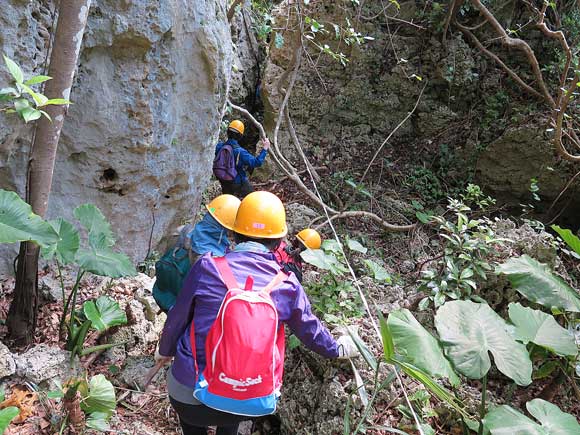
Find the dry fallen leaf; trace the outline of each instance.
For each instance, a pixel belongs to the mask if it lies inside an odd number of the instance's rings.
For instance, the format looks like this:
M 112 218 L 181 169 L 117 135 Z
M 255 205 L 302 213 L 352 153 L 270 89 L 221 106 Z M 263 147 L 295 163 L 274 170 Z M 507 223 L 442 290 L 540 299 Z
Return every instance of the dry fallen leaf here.
M 10 396 L 0 404 L 0 410 L 10 406 L 18 407 L 20 411 L 19 415 L 11 422 L 18 424 L 23 423 L 28 417 L 34 413 L 34 404 L 37 399 L 37 393 L 29 391 L 20 387 L 15 387 L 12 391 Z

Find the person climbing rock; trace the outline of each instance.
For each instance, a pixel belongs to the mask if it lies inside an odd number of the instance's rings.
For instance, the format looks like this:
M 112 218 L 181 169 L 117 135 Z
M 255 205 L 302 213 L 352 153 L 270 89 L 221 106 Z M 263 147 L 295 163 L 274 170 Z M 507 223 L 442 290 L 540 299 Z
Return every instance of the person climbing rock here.
M 156 280 L 153 287 L 153 296 L 160 308 L 166 313 L 173 306 L 191 267 L 201 255 L 209 252 L 222 257 L 231 244 L 227 236 L 227 231 L 232 229 L 235 218 L 240 202 L 238 198 L 232 195 L 225 194 L 215 198 L 206 206 L 207 212 L 202 219 L 195 226 L 189 225 L 184 226 L 180 232 L 178 242 L 168 250 L 164 254 L 156 264 Z
M 179 416 L 184 435 L 207 435 L 207 426 L 218 425 L 216 435 L 237 434 L 238 424 L 250 416 L 263 415 L 274 412 L 282 381 L 284 346 L 284 333 L 280 322 L 286 323 L 307 348 L 327 358 L 348 358 L 356 356 L 358 352 L 351 338 L 345 334 L 336 340 L 313 313 L 306 293 L 294 275 L 282 272 L 273 253 L 287 233 L 284 207 L 280 199 L 270 192 L 259 191 L 248 194 L 241 202 L 233 227 L 236 246 L 223 257 L 214 257 L 210 254 L 203 255 L 192 268 L 174 307 L 168 314 L 155 358 L 158 365 L 168 364 L 174 359 L 166 379 L 170 401 Z M 257 389 L 268 391 L 268 395 L 260 394 L 255 398 L 241 399 Z M 269 326 L 274 325 L 274 333 L 263 325 L 265 319 L 270 321 Z M 271 337 L 265 341 L 271 347 L 263 349 L 264 337 Z M 265 311 L 269 314 L 266 318 L 257 316 Z M 255 372 L 258 366 L 265 367 L 264 371 Z M 245 319 L 244 327 L 240 327 L 241 316 Z M 247 318 L 248 313 L 253 313 L 255 317 Z
M 213 173 L 220 182 L 222 189 L 222 193 L 235 195 L 241 198 L 254 191 L 253 187 L 249 181 L 247 172 L 262 165 L 267 155 L 270 144 L 269 140 L 265 137 L 262 141 L 263 148 L 256 158 L 239 144 L 244 134 L 245 127 L 242 121 L 238 120 L 234 120 L 229 124 L 227 132 L 228 138 L 226 142 L 216 144 L 215 157 L 213 164 Z
M 307 249 L 319 249 L 322 243 L 320 235 L 317 231 L 309 228 L 307 228 L 302 230 L 297 234 L 293 243 L 289 244 L 283 241 L 281 242 L 279 246 L 274 252 L 274 254 L 278 262 L 282 267 L 284 271 L 288 273 L 293 272 L 301 284 L 302 282 L 302 263 L 300 253 Z

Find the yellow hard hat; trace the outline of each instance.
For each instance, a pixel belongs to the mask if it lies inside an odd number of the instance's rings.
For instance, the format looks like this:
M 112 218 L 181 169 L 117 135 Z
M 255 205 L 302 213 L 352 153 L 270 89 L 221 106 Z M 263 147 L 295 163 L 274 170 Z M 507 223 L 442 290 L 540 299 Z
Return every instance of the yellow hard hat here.
M 206 207 L 208 211 L 221 225 L 230 230 L 232 230 L 237 212 L 241 202 L 237 197 L 229 194 L 223 194 L 213 199 Z
M 238 120 L 234 120 L 229 124 L 228 129 L 234 130 L 242 135 L 243 135 L 245 130 L 245 127 L 242 121 Z
M 321 242 L 321 237 L 317 231 L 309 228 L 307 228 L 302 230 L 298 233 L 296 237 L 306 248 L 313 249 L 319 249 L 321 246 L 322 240 Z
M 241 202 L 233 227 L 233 231 L 240 234 L 255 238 L 270 238 L 272 239 L 284 237 L 287 233 L 286 216 L 284 206 L 282 202 L 275 194 L 265 191 L 256 191 L 247 195 Z

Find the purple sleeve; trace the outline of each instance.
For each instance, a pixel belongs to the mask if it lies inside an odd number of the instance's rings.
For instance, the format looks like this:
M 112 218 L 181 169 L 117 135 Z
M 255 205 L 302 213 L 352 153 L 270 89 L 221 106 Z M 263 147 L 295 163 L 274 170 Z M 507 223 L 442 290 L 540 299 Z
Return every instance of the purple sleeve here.
M 197 261 L 191 269 L 187 276 L 182 289 L 177 298 L 175 305 L 169 310 L 162 334 L 159 344 L 159 353 L 164 356 L 175 356 L 178 341 L 192 321 L 193 317 L 195 292 L 199 281 L 199 273 L 202 261 Z
M 333 358 L 338 357 L 338 345 L 328 330 L 312 312 L 310 303 L 301 285 L 296 283 L 293 288 L 288 290 L 284 289 L 273 292 L 272 296 L 276 303 L 278 310 L 280 319 L 289 325 L 292 331 L 307 348 L 327 358 Z

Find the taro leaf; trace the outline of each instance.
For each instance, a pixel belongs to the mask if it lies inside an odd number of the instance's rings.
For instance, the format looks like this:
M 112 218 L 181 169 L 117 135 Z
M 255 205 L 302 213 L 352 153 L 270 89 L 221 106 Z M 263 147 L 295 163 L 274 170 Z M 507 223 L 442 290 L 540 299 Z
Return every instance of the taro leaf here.
M 362 254 L 366 254 L 368 250 L 366 247 L 365 247 L 359 242 L 355 240 L 351 239 L 347 239 L 347 245 L 350 250 L 362 253 Z
M 460 381 L 443 352 L 439 343 L 414 317 L 408 309 L 401 309 L 390 314 L 387 320 L 387 324 L 392 335 L 395 348 L 404 359 L 433 377 L 438 378 L 448 378 L 450 382 L 453 386 L 458 386 Z
M 11 243 L 25 241 L 33 241 L 42 247 L 46 247 L 57 243 L 58 239 L 58 235 L 49 223 L 45 221 L 39 216 L 33 213 L 30 205 L 25 202 L 14 192 L 7 191 L 0 189 L 0 243 Z
M 322 244 L 321 249 L 325 251 L 329 251 L 341 254 L 342 252 L 341 248 L 338 242 L 334 239 L 327 239 L 322 242 Z
M 51 259 L 55 254 L 58 261 L 63 264 L 68 264 L 73 262 L 79 247 L 80 239 L 78 231 L 74 228 L 72 224 L 61 218 L 55 220 L 49 221 L 49 223 L 57 233 L 59 238 L 57 243 L 42 249 L 42 254 L 45 259 Z
M 550 350 L 561 356 L 576 355 L 578 352 L 574 337 L 565 329 L 558 324 L 552 315 L 547 314 L 541 311 L 525 307 L 516 302 L 509 304 L 509 316 L 510 320 L 515 326 L 512 334 L 516 340 L 520 341 L 525 344 L 530 342 Z
M 6 429 L 10 423 L 20 412 L 18 407 L 10 406 L 0 410 L 0 434 L 3 434 Z
M 109 426 L 108 421 L 110 414 L 102 412 L 92 412 L 88 417 L 86 421 L 86 426 L 95 430 L 103 432 L 109 431 L 110 427 Z
M 378 281 L 385 281 L 389 283 L 391 282 L 391 277 L 385 268 L 380 265 L 372 260 L 368 259 L 365 259 L 364 262 L 368 268 L 373 274 L 374 279 Z
M 96 412 L 104 413 L 109 415 L 112 414 L 116 406 L 115 391 L 113 386 L 110 381 L 107 380 L 104 375 L 100 374 L 91 378 L 89 382 L 88 389 L 79 387 L 79 391 L 82 397 L 81 406 L 82 410 L 90 414 Z
M 16 82 L 20 84 L 23 83 L 24 77 L 23 73 L 20 67 L 12 60 L 6 56 L 4 55 L 3 57 L 8 70 Z
M 562 412 L 557 406 L 545 401 L 541 399 L 534 399 L 526 404 L 527 411 L 540 422 L 541 426 L 523 414 L 507 405 L 500 406 L 493 409 L 485 416 L 484 421 L 485 427 L 490 431 L 492 435 L 577 435 L 580 431 L 580 426 L 576 420 L 572 415 Z
M 131 276 L 136 275 L 135 267 L 127 256 L 121 253 L 115 253 L 108 246 L 95 249 L 80 249 L 77 256 L 77 262 L 81 268 L 96 275 L 117 278 L 125 276 Z
M 551 228 L 558 233 L 558 234 L 576 254 L 580 255 L 580 239 L 575 235 L 568 229 L 564 229 L 556 225 L 552 225 Z
M 512 258 L 497 268 L 497 272 L 506 274 L 512 285 L 515 289 L 530 301 L 540 304 L 549 309 L 556 308 L 574 312 L 580 312 L 580 298 L 575 290 L 568 285 L 564 280 L 550 271 L 547 265 L 540 263 L 536 260 L 526 255 L 520 257 Z
M 435 325 L 446 353 L 457 371 L 466 376 L 473 379 L 481 379 L 489 370 L 491 366 L 489 351 L 493 355 L 495 363 L 500 372 L 512 379 L 519 385 L 525 386 L 531 384 L 532 364 L 525 346 L 512 338 L 507 331 L 507 324 L 486 304 L 476 303 L 469 301 L 450 301 L 439 308 L 435 317 Z
M 118 303 L 112 299 L 106 296 L 101 296 L 95 301 L 91 300 L 84 303 L 83 306 L 83 311 L 87 319 L 91 321 L 92 325 L 91 326 L 100 332 L 104 332 L 111 327 L 117 325 L 122 325 L 127 323 L 127 319 L 125 311 L 120 308 Z
M 105 217 L 95 205 L 91 204 L 85 204 L 77 207 L 74 211 L 74 215 L 80 222 L 87 231 L 89 236 L 89 245 L 93 248 L 113 247 L 115 239 L 110 227 L 110 226 Z
M 337 259 L 335 255 L 331 253 L 327 253 L 320 249 L 309 249 L 304 251 L 300 255 L 304 261 L 317 267 L 324 270 L 328 270 L 335 274 L 339 275 L 347 271 L 344 265 Z

